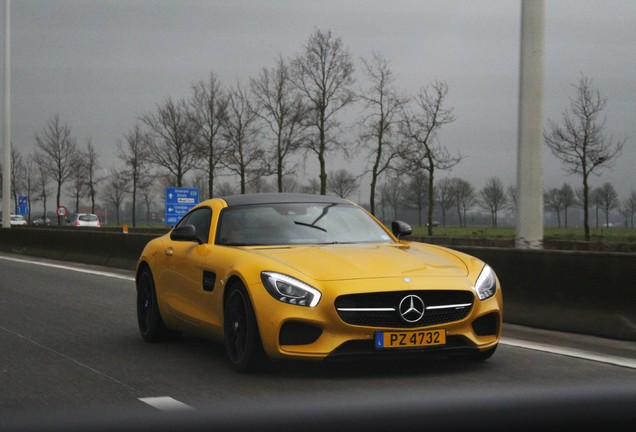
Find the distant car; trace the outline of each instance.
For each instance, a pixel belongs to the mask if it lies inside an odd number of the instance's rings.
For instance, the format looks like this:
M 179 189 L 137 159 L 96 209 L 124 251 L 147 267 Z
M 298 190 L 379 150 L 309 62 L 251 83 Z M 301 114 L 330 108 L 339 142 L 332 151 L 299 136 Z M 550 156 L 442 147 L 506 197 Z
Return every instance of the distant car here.
M 100 221 L 97 215 L 93 214 L 82 213 L 78 213 L 71 216 L 68 220 L 67 225 L 71 226 L 80 227 L 101 227 Z
M 10 215 L 10 225 L 15 226 L 23 225 L 27 225 L 27 220 L 21 215 Z
M 32 221 L 32 224 L 35 225 L 44 225 L 48 226 L 51 225 L 51 221 L 50 218 L 42 216 L 42 217 L 39 218 Z
M 264 352 L 268 358 L 314 360 L 340 357 L 432 354 L 455 355 L 481 361 L 491 357 L 500 341 L 502 324 L 502 294 L 496 275 L 488 265 L 474 257 L 437 246 L 403 240 L 412 230 L 405 222 L 394 221 L 391 231 L 361 207 L 347 200 L 324 196 L 280 193 L 231 196 L 204 201 L 184 216 L 171 232 L 149 242 L 139 258 L 136 275 L 138 324 L 143 339 L 149 342 L 160 341 L 174 332 L 191 332 L 223 342 L 231 365 L 241 372 L 253 367 Z

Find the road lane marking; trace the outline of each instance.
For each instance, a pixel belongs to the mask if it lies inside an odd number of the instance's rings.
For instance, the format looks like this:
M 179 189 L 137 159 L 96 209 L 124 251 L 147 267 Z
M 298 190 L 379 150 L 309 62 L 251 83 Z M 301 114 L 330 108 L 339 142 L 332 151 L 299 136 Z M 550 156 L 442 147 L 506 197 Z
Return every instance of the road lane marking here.
M 10 257 L 0 256 L 0 259 L 22 263 L 32 264 L 84 273 L 97 275 L 133 281 L 136 278 L 110 272 L 99 271 L 63 265 Z M 42 344 L 30 338 L 0 326 L 0 330 L 2 330 L 12 334 L 19 338 L 38 346 L 72 362 L 97 374 L 113 381 L 131 390 L 136 392 L 136 389 L 110 376 L 56 350 Z M 170 397 L 165 396 L 163 397 L 153 397 L 139 398 L 137 399 L 155 408 L 165 412 L 194 411 L 194 408 Z
M 500 340 L 502 344 L 517 347 L 556 354 L 583 359 L 630 368 L 636 369 L 636 359 L 600 354 L 582 350 L 551 345 L 534 342 L 511 338 L 504 337 Z
M 139 398 L 139 400 L 153 407 L 162 411 L 169 412 L 196 411 L 193 407 L 167 396 L 161 397 L 153 397 Z
M 139 393 L 135 388 L 120 381 L 113 377 L 90 366 L 72 357 L 43 344 L 31 338 L 4 327 L 0 325 L 0 330 L 4 331 L 13 335 L 44 350 L 48 351 L 64 359 L 92 372 L 116 383 L 134 392 Z
M 22 259 L 10 257 L 0 256 L 0 259 L 16 262 L 22 263 L 33 264 L 48 267 L 61 269 L 90 274 L 103 276 L 133 281 L 136 279 L 130 276 L 127 276 L 112 272 L 100 271 L 69 266 L 67 265 L 56 264 L 45 262 Z

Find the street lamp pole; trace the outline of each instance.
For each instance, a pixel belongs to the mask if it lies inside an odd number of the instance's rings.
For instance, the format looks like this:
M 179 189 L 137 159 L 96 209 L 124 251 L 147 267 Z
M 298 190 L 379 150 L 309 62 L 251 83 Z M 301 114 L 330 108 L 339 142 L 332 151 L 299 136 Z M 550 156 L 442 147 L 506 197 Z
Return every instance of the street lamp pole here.
M 519 100 L 517 175 L 517 214 L 515 244 L 518 249 L 541 249 L 543 245 L 543 161 L 542 157 L 543 135 L 543 96 L 544 88 L 543 77 L 544 39 L 544 0 L 522 0 Z
M 2 228 L 10 228 L 11 200 L 11 133 L 10 128 L 11 124 L 10 93 L 10 0 L 5 0 L 5 39 L 4 62 L 4 109 L 3 140 L 3 170 L 2 207 L 3 213 Z

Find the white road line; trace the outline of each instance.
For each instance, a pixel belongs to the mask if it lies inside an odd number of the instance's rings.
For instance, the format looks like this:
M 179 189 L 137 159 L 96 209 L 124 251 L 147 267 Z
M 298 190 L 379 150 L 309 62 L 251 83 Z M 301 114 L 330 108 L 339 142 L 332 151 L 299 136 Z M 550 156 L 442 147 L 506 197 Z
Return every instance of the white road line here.
M 46 350 L 79 366 L 99 375 L 108 379 L 116 383 L 133 391 L 137 392 L 137 390 L 127 384 L 124 383 L 107 374 L 96 369 L 78 360 L 52 348 L 45 345 L 29 337 L 20 334 L 12 330 L 6 328 L 0 325 L 0 330 L 4 331 L 11 334 L 42 349 Z
M 134 277 L 127 276 L 111 272 L 100 271 L 75 267 L 70 266 L 37 261 L 8 257 L 0 256 L 0 259 L 16 262 L 32 264 L 49 267 L 91 274 L 121 279 L 133 281 L 135 280 Z
M 139 400 L 149 405 L 162 411 L 168 412 L 187 411 L 194 411 L 194 408 L 170 397 L 165 396 L 163 397 L 153 397 L 139 398 Z
M 636 369 L 636 359 L 599 354 L 577 349 L 561 347 L 545 344 L 517 339 L 504 337 L 500 340 L 502 344 L 528 349 L 572 357 L 625 367 L 629 368 Z

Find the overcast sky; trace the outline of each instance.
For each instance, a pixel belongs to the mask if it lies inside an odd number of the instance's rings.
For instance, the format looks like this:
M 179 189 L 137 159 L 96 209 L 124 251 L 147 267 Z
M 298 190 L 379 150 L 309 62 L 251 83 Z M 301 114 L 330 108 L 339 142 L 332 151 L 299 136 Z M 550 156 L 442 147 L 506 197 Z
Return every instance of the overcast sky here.
M 321 0 L 179 1 L 137 0 L 17 0 L 11 1 L 12 141 L 24 156 L 34 150 L 34 137 L 56 113 L 69 125 L 82 148 L 89 138 L 99 150 L 103 166 L 114 165 L 116 144 L 133 126 L 137 117 L 152 111 L 166 97 L 189 98 L 191 85 L 215 72 L 225 86 L 256 76 L 262 67 L 272 67 L 279 53 L 286 59 L 298 54 L 314 29 L 331 30 L 351 52 L 357 64 L 358 87 L 364 84 L 359 59 L 377 51 L 384 56 L 398 77 L 398 85 L 411 94 L 435 80 L 445 81 L 449 86 L 448 105 L 454 108 L 457 120 L 443 129 L 439 138 L 452 152 L 458 151 L 467 158 L 451 172 L 438 176 L 460 176 L 481 189 L 486 178 L 497 175 L 507 186 L 516 183 L 520 0 Z M 559 120 L 582 73 L 608 98 L 606 135 L 629 141 L 613 171 L 604 171 L 601 177 L 592 179 L 594 187 L 609 180 L 623 198 L 636 187 L 636 0 L 545 0 L 545 119 Z M 578 188 L 579 177 L 567 177 L 554 157 L 545 147 L 545 188 L 558 187 L 565 181 Z M 328 162 L 328 171 L 344 167 L 335 154 Z M 310 157 L 307 168 L 309 175 L 317 173 L 317 162 Z M 366 191 L 361 201 L 369 201 Z

